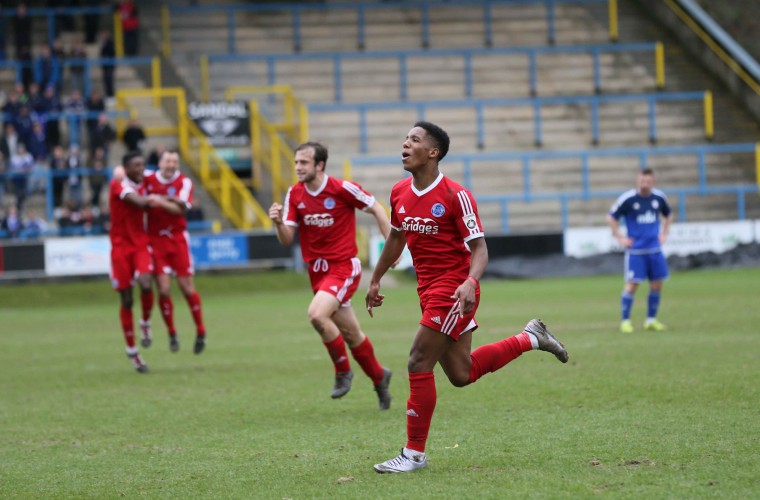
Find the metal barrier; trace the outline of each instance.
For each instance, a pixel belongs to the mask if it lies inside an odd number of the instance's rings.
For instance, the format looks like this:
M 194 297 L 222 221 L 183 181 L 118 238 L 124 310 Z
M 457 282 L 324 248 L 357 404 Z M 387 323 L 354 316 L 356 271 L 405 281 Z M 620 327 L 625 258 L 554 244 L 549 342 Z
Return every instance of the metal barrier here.
M 209 13 L 227 13 L 227 52 L 231 54 L 237 53 L 236 40 L 236 14 L 243 12 L 284 12 L 290 14 L 292 21 L 292 30 L 293 50 L 298 53 L 302 48 L 301 17 L 304 11 L 346 10 L 354 11 L 356 18 L 356 46 L 358 50 L 363 50 L 366 44 L 366 23 L 367 11 L 383 9 L 420 9 L 420 44 L 422 48 L 430 48 L 430 8 L 458 7 L 481 8 L 483 13 L 483 42 L 486 47 L 493 47 L 493 24 L 492 7 L 504 5 L 544 5 L 546 9 L 547 39 L 549 44 L 555 43 L 555 9 L 557 4 L 607 4 L 609 13 L 609 40 L 617 41 L 617 0 L 442 0 L 423 0 L 412 2 L 355 3 L 335 4 L 330 3 L 314 4 L 272 4 L 205 6 L 183 6 L 171 5 L 162 7 L 162 46 L 166 57 L 171 54 L 171 16 L 185 14 L 202 16 Z
M 537 95 L 539 82 L 538 61 L 539 56 L 546 55 L 575 54 L 588 54 L 592 57 L 593 91 L 597 93 L 603 91 L 600 55 L 607 53 L 653 52 L 656 85 L 660 90 L 665 86 L 665 65 L 663 45 L 659 42 L 641 42 L 639 43 L 571 45 L 557 46 L 513 47 L 482 49 L 438 49 L 397 51 L 343 52 L 299 54 L 230 54 L 201 56 L 201 83 L 204 95 L 208 95 L 210 84 L 210 73 L 208 66 L 212 64 L 251 62 L 261 62 L 266 64 L 266 84 L 276 85 L 277 64 L 282 62 L 323 60 L 332 64 L 334 99 L 339 104 L 342 100 L 343 78 L 343 62 L 353 60 L 392 58 L 398 61 L 399 85 L 399 100 L 406 101 L 408 94 L 408 75 L 407 62 L 409 58 L 428 58 L 461 57 L 463 61 L 464 97 L 473 98 L 474 79 L 473 74 L 473 59 L 479 57 L 502 56 L 523 56 L 528 58 L 528 68 L 529 90 L 532 95 Z
M 485 146 L 485 125 L 484 110 L 496 107 L 531 107 L 534 111 L 534 144 L 540 147 L 543 143 L 543 138 L 541 110 L 546 106 L 559 105 L 589 105 L 591 109 L 592 143 L 598 145 L 600 136 L 599 107 L 603 104 L 626 103 L 646 103 L 648 107 L 649 139 L 653 144 L 657 139 L 656 114 L 656 104 L 663 102 L 686 101 L 703 101 L 705 137 L 710 140 L 714 134 L 712 104 L 712 94 L 708 92 L 692 92 L 587 96 L 564 96 L 525 98 L 485 99 L 473 99 L 442 101 L 392 102 L 376 103 L 309 104 L 309 111 L 313 113 L 356 111 L 359 116 L 360 153 L 368 153 L 368 138 L 367 111 L 408 109 L 417 110 L 419 120 L 425 119 L 425 115 L 430 109 L 470 108 L 475 110 L 475 125 L 477 137 L 477 145 L 482 150 Z
M 145 135 L 177 135 L 179 151 L 183 159 L 199 177 L 204 187 L 218 203 L 224 215 L 239 229 L 262 228 L 271 228 L 271 221 L 267 214 L 250 192 L 229 166 L 216 152 L 205 136 L 188 117 L 185 91 L 181 88 L 119 90 L 116 96 L 118 109 L 131 109 L 130 100 L 144 98 L 152 99 L 155 105 L 163 105 L 165 109 L 173 114 L 172 118 L 177 125 L 168 127 L 145 127 Z M 163 100 L 168 99 L 168 103 Z
M 754 157 L 755 163 L 760 169 L 760 143 L 739 143 L 734 144 L 612 148 L 585 150 L 553 151 L 493 152 L 450 154 L 446 156 L 445 164 L 459 163 L 463 165 L 463 185 L 471 190 L 473 177 L 473 163 L 480 161 L 519 161 L 522 165 L 522 192 L 491 195 L 475 195 L 478 203 L 499 203 L 501 211 L 501 228 L 506 234 L 509 230 L 509 204 L 513 202 L 527 202 L 549 200 L 561 201 L 562 228 L 567 228 L 569 223 L 568 202 L 572 200 L 586 200 L 603 197 L 617 197 L 621 192 L 595 191 L 591 189 L 589 159 L 597 157 L 638 157 L 642 169 L 648 167 L 651 156 L 697 156 L 698 184 L 687 188 L 664 188 L 669 195 L 673 194 L 679 198 L 679 220 L 687 221 L 685 195 L 706 195 L 732 193 L 737 194 L 737 217 L 745 219 L 745 193 L 759 192 L 756 184 L 711 186 L 707 185 L 707 154 L 751 153 Z M 537 160 L 568 159 L 580 160 L 579 170 L 581 190 L 555 193 L 535 192 L 531 185 L 531 173 L 532 163 Z M 400 156 L 368 156 L 352 158 L 344 167 L 346 178 L 352 178 L 352 169 L 373 166 L 400 165 Z

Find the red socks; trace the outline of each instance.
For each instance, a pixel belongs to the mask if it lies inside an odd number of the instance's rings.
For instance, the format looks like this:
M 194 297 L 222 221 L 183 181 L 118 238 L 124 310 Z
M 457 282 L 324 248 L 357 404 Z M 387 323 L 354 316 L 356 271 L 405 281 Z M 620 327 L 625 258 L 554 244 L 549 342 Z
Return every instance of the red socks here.
M 134 334 L 133 321 L 132 310 L 127 308 L 121 307 L 120 310 L 120 320 L 127 348 L 135 349 L 135 338 Z
M 437 399 L 434 372 L 409 373 L 410 396 L 407 402 L 407 433 L 408 439 L 406 448 L 420 452 L 424 452 L 431 422 Z
M 205 337 L 205 325 L 203 324 L 201 300 L 199 295 L 197 291 L 191 295 L 186 297 L 187 302 L 190 308 L 191 313 L 196 327 L 197 335 L 201 337 Z
M 354 358 L 361 367 L 365 374 L 372 380 L 374 385 L 381 383 L 383 375 L 383 371 L 382 367 L 377 360 L 374 354 L 373 346 L 368 337 L 365 337 L 365 340 L 355 348 L 351 348 L 351 352 Z
M 151 312 L 153 305 L 154 301 L 154 297 L 152 289 L 148 291 L 141 291 L 140 298 L 141 296 L 142 316 L 143 321 L 149 321 L 151 316 Z
M 332 341 L 324 344 L 335 366 L 335 372 L 346 372 L 350 371 L 350 364 L 343 336 L 339 335 Z
M 496 342 L 482 346 L 471 353 L 472 364 L 470 370 L 470 383 L 474 382 L 487 373 L 493 372 L 501 368 L 518 357 L 524 352 L 532 350 L 530 339 L 524 331 L 518 335 Z
M 167 297 L 159 296 L 159 307 L 165 324 L 166 324 L 169 335 L 176 335 L 176 330 L 173 319 L 173 302 L 171 297 Z

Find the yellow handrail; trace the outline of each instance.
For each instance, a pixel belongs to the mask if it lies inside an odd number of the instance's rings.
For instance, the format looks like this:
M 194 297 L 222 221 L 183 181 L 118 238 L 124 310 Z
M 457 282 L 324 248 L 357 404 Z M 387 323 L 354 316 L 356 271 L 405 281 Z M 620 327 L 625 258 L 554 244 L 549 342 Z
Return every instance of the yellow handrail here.
M 124 57 L 124 44 L 123 31 L 121 21 L 121 17 L 118 11 L 113 14 L 114 36 L 114 48 L 116 57 Z
M 657 41 L 655 48 L 655 56 L 656 78 L 656 84 L 658 89 L 663 89 L 665 85 L 665 64 L 664 47 L 662 42 Z
M 708 140 L 712 140 L 714 136 L 714 126 L 713 99 L 712 92 L 708 90 L 704 94 L 703 104 L 704 106 L 704 120 L 705 136 Z
M 618 19 L 618 4 L 617 0 L 609 0 L 608 3 L 609 29 L 609 37 L 610 41 L 615 42 L 617 41 L 619 36 Z
M 271 221 L 262 207 L 226 162 L 222 159 L 196 124 L 188 118 L 185 90 L 181 88 L 165 88 L 155 89 L 143 89 L 119 90 L 116 95 L 117 109 L 129 109 L 131 117 L 136 115 L 134 107 L 130 105 L 129 100 L 139 98 L 157 99 L 170 98 L 176 101 L 174 110 L 176 126 L 145 126 L 146 135 L 176 135 L 180 154 L 184 162 L 189 165 L 199 178 L 204 187 L 217 202 L 225 217 L 236 227 L 240 229 L 262 228 L 271 229 Z M 119 119 L 116 124 L 123 127 L 123 119 Z
M 170 11 L 168 5 L 163 5 L 161 8 L 161 17 L 162 39 L 162 52 L 164 57 L 168 58 L 171 54 L 170 31 Z

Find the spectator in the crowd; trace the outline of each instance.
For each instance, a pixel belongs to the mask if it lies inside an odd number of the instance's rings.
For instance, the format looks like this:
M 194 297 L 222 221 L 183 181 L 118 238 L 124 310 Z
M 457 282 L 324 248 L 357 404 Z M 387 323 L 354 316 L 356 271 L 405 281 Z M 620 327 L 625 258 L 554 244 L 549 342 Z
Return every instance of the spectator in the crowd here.
M 32 18 L 27 15 L 27 11 L 26 4 L 22 2 L 17 5 L 16 15 L 13 20 L 12 24 L 14 28 L 14 35 L 16 55 L 16 59 L 21 60 L 25 59 L 24 55 L 30 55 L 31 53 L 33 28 L 32 23 Z
M 27 143 L 32 133 L 33 125 L 34 120 L 31 115 L 31 110 L 27 104 L 23 104 L 20 108 L 15 121 L 15 127 L 21 141 Z
M 5 154 L 0 150 L 0 206 L 4 205 L 4 196 L 6 191 L 7 173 L 7 162 Z
M 6 212 L 7 212 L 5 217 L 2 221 L 0 228 L 5 232 L 8 237 L 14 238 L 18 236 L 23 228 L 22 220 L 20 216 L 19 209 L 13 204 L 7 206 Z
M 63 105 L 63 109 L 67 114 L 67 120 L 69 127 L 69 143 L 79 143 L 81 139 L 83 115 L 85 114 L 86 110 L 85 102 L 81 94 L 81 92 L 75 89 L 70 94 L 65 100 Z
M 27 93 L 27 104 L 33 114 L 37 114 L 41 111 L 39 110 L 44 107 L 43 97 L 40 91 L 40 87 L 36 82 L 32 82 L 29 87 Z
M 25 237 L 40 237 L 47 229 L 47 222 L 33 210 L 29 210 L 22 224 L 23 232 Z
M 99 26 L 100 17 L 99 13 L 88 12 L 83 15 L 84 21 L 85 38 L 84 40 L 86 44 L 92 44 L 96 42 L 97 35 Z
M 94 157 L 96 149 L 103 149 L 105 160 L 107 163 L 111 144 L 116 138 L 116 134 L 113 128 L 110 124 L 108 115 L 104 112 L 99 115 L 97 125 L 93 133 L 90 143 L 90 155 Z
M 3 106 L 1 110 L 5 115 L 4 124 L 8 122 L 14 123 L 19 111 L 21 106 L 20 99 L 21 96 L 17 90 L 13 89 L 8 93 L 6 101 Z
M 7 23 L 6 19 L 2 14 L 2 10 L 3 6 L 0 2 L 0 61 L 4 61 L 6 58 L 6 43 Z
M 71 144 L 69 150 L 66 162 L 68 174 L 67 180 L 68 192 L 68 198 L 77 208 L 82 206 L 83 199 L 83 194 L 82 177 L 80 169 L 84 168 L 80 149 L 78 144 Z
M 114 41 L 110 32 L 105 30 L 101 32 L 100 58 L 109 60 L 101 65 L 104 91 L 107 98 L 113 98 L 115 94 L 114 81 L 115 65 L 113 60 L 116 56 Z
M 85 104 L 88 112 L 88 116 L 86 120 L 86 124 L 88 133 L 88 137 L 91 141 L 94 130 L 97 127 L 99 114 L 106 110 L 106 105 L 101 93 L 97 90 L 92 90 L 89 96 L 86 100 Z
M 133 0 L 121 0 L 116 7 L 120 18 L 124 40 L 124 51 L 126 56 L 136 56 L 139 51 L 139 15 L 137 6 Z
M 89 165 L 91 172 L 89 178 L 90 189 L 91 195 L 90 200 L 90 204 L 96 208 L 100 206 L 100 202 L 102 190 L 108 181 L 107 163 L 105 153 L 102 147 L 94 150 L 93 154 L 90 158 Z
M 8 163 L 12 157 L 17 154 L 18 145 L 22 142 L 17 132 L 13 122 L 7 122 L 4 127 L 4 133 L 2 137 L 0 137 L 0 151 Z
M 33 55 L 30 47 L 24 46 L 17 50 L 18 53 L 17 58 L 17 62 L 20 63 L 21 69 L 21 80 L 18 84 L 23 88 L 27 88 L 34 80 L 34 64 Z
M 27 144 L 29 152 L 33 157 L 34 163 L 27 191 L 30 194 L 44 192 L 46 183 L 47 171 L 47 167 L 49 156 L 49 148 L 46 139 L 43 126 L 40 121 L 34 121 L 31 136 L 27 139 Z
M 75 89 L 84 93 L 85 65 L 87 54 L 84 44 L 80 36 L 74 38 L 68 57 L 73 64 L 69 66 L 70 84 L 69 90 L 73 90 Z
M 57 58 L 62 63 L 66 58 L 66 54 L 62 38 L 56 37 L 51 45 L 51 52 L 53 56 Z
M 33 169 L 34 161 L 31 155 L 27 150 L 25 144 L 19 143 L 17 149 L 17 153 L 11 157 L 10 164 L 9 175 L 13 189 L 14 194 L 16 197 L 16 207 L 20 214 L 23 209 L 23 204 L 27 195 L 27 191 L 28 179 Z
M 62 110 L 62 106 L 60 100 L 57 96 L 53 87 L 46 87 L 42 99 L 42 107 L 45 111 L 38 111 L 38 114 L 45 123 L 45 132 L 49 147 L 53 148 L 61 143 L 60 132 L 60 120 L 58 116 Z
M 46 45 L 42 45 L 39 56 L 35 59 L 34 66 L 34 81 L 42 88 L 52 85 L 57 88 L 61 79 L 61 62 L 56 56 L 52 54 L 51 48 Z
M 152 170 L 156 170 L 158 168 L 158 164 L 162 154 L 168 150 L 165 145 L 159 142 L 151 152 L 148 157 L 146 164 L 146 169 Z
M 132 118 L 124 132 L 123 137 L 123 141 L 129 151 L 141 151 L 141 146 L 146 137 L 144 130 L 136 118 Z
M 53 176 L 53 205 L 58 208 L 63 206 L 64 190 L 65 185 L 68 183 L 67 164 L 64 147 L 57 145 L 53 148 L 52 156 L 50 162 L 50 170 Z

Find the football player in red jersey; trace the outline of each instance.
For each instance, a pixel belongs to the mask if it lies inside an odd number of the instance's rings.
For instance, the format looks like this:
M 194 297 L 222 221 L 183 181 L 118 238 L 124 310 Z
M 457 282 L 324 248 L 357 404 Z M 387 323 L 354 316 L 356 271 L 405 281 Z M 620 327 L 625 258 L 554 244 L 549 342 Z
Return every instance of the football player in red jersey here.
M 471 353 L 472 333 L 477 327 L 475 315 L 480 299 L 479 281 L 488 262 L 488 253 L 476 203 L 470 192 L 441 173 L 438 165 L 449 150 L 449 135 L 435 124 L 420 120 L 409 132 L 403 144 L 401 158 L 404 168 L 412 176 L 397 183 L 391 191 L 391 230 L 372 276 L 365 301 L 370 317 L 373 308 L 382 306 L 384 296 L 380 292 L 380 281 L 407 244 L 411 252 L 417 277 L 422 317 L 412 346 L 408 363 L 410 395 L 407 405 L 407 442 L 400 455 L 373 467 L 379 473 L 410 472 L 427 466 L 425 447 L 436 402 L 436 390 L 433 369 L 439 363 L 453 386 L 462 387 L 474 382 L 484 375 L 499 369 L 526 351 L 538 349 L 550 352 L 564 363 L 569 359 L 563 345 L 549 332 L 540 320 L 531 320 L 520 334 L 482 346 Z
M 166 206 L 156 206 L 148 209 L 148 233 L 155 264 L 155 276 L 159 293 L 159 308 L 168 330 L 170 351 L 177 352 L 180 346 L 173 318 L 173 304 L 170 293 L 171 275 L 176 275 L 178 285 L 189 306 L 196 328 L 196 336 L 193 353 L 199 354 L 205 349 L 206 331 L 203 321 L 201 299 L 194 285 L 194 267 L 190 251 L 185 212 L 192 206 L 193 186 L 192 180 L 180 173 L 179 169 L 180 165 L 178 151 L 167 150 L 160 155 L 158 171 L 145 176 L 145 187 L 148 194 L 158 195 L 172 203 Z
M 284 245 L 291 245 L 298 228 L 302 256 L 307 265 L 314 295 L 308 310 L 309 321 L 319 334 L 334 364 L 335 378 L 331 398 L 341 398 L 350 390 L 353 374 L 345 345 L 347 342 L 354 358 L 372 381 L 378 396 L 380 409 L 384 410 L 390 407 L 391 397 L 388 389 L 392 371 L 381 366 L 375 357 L 373 345 L 363 332 L 351 307 L 351 298 L 359 285 L 362 268 L 357 255 L 355 210 L 360 209 L 373 215 L 384 238 L 391 232 L 386 212 L 373 196 L 356 183 L 329 176 L 324 172 L 329 152 L 323 145 L 315 142 L 308 142 L 297 147 L 295 154 L 295 170 L 298 183 L 290 187 L 283 205 L 273 203 L 268 213 L 274 223 L 278 240 Z
M 120 318 L 128 356 L 135 369 L 141 373 L 146 373 L 148 369 L 147 365 L 140 355 L 135 343 L 133 316 L 133 285 L 136 280 L 141 291 L 143 337 L 142 342 L 145 347 L 150 344 L 150 331 L 143 326 L 149 325 L 150 313 L 153 303 L 153 295 L 151 285 L 153 266 L 151 253 L 144 223 L 145 209 L 150 206 L 169 206 L 169 202 L 156 196 L 145 196 L 142 185 L 145 162 L 140 152 L 132 151 L 123 156 L 123 166 L 116 167 L 110 185 L 109 199 L 110 213 L 111 269 L 110 276 L 113 288 L 120 294 Z

